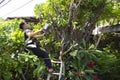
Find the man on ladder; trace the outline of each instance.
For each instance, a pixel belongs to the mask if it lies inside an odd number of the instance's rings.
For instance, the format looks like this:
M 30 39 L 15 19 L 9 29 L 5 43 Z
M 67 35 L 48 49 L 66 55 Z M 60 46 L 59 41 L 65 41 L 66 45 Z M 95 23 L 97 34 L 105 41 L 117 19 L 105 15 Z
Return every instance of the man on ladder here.
M 34 53 L 35 55 L 44 59 L 45 63 L 46 64 L 48 68 L 48 72 L 51 73 L 53 72 L 53 69 L 52 64 L 47 52 L 44 51 L 40 49 L 41 48 L 37 45 L 38 43 L 37 44 L 35 40 L 37 39 L 35 38 L 39 38 L 45 35 L 45 32 L 44 29 L 41 29 L 35 32 L 31 31 L 29 27 L 30 27 L 27 23 L 23 22 L 21 24 L 20 22 L 19 28 L 20 26 L 20 30 L 21 28 L 24 33 L 25 40 L 26 44 L 26 48 Z M 41 32 L 44 32 L 43 34 L 39 35 L 40 34 L 37 34 Z

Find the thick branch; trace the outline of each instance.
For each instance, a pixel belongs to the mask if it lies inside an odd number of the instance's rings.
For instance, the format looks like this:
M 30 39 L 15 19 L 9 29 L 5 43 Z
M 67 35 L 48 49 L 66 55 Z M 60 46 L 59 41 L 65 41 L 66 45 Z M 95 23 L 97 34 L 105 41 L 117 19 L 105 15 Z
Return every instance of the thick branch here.
M 89 25 L 86 26 L 86 29 L 85 29 L 86 31 L 85 31 L 85 34 L 83 38 L 88 42 L 91 34 L 93 30 L 95 28 L 95 25 L 99 18 L 102 13 L 103 12 L 106 5 L 105 1 L 103 1 L 103 3 L 102 3 L 98 6 L 97 11 L 96 10 L 94 14 L 97 14 L 95 16 L 90 18 Z M 103 4 L 102 6 L 100 5 Z M 104 4 L 103 4 L 104 3 Z
M 69 10 L 69 15 L 68 22 L 71 26 L 72 15 L 73 16 L 72 14 L 73 10 L 73 0 L 71 0 Z

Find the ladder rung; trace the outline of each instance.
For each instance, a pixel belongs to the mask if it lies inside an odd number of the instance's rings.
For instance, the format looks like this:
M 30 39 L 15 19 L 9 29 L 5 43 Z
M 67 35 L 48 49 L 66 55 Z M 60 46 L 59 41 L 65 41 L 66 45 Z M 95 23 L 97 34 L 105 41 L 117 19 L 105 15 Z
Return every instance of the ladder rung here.
M 54 72 L 50 74 L 48 74 L 47 80 L 50 80 L 51 75 L 58 75 L 59 77 L 59 79 L 57 80 L 60 80 L 62 75 L 65 75 L 64 68 L 64 62 L 62 61 L 51 61 L 52 63 L 56 63 L 60 64 L 60 71 L 58 72 Z
M 60 63 L 61 64 L 63 62 L 59 61 L 50 61 L 53 63 Z
M 60 75 L 60 73 L 51 73 L 55 75 Z M 64 73 L 61 74 L 64 75 Z

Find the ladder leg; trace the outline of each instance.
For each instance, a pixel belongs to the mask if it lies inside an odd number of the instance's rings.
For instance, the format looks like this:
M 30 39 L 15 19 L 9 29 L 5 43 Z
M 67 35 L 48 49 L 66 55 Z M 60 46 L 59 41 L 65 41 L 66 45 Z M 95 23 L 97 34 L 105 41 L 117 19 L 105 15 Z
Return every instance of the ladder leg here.
M 52 62 L 55 63 L 59 63 L 60 64 L 59 73 L 54 73 L 50 74 L 50 72 L 47 77 L 47 80 L 50 80 L 51 75 L 58 75 L 58 80 L 60 80 L 63 74 L 64 76 L 65 74 L 65 67 L 64 62 L 60 61 L 62 62 L 57 61 L 59 62 Z
M 64 76 L 65 74 L 65 65 L 63 61 L 63 71 L 62 72 Z
M 47 80 L 50 80 L 51 74 L 49 73 L 47 77 Z
M 60 80 L 62 75 L 63 67 L 63 62 L 61 62 L 60 66 L 60 70 L 59 79 L 57 80 Z

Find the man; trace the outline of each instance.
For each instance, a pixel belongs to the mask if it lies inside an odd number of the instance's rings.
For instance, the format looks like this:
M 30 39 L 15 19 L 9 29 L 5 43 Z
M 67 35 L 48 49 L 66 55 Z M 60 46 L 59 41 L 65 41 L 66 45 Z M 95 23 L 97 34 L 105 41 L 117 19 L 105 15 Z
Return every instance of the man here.
M 37 39 L 35 38 L 39 38 L 45 35 L 45 30 L 43 29 L 41 29 L 35 32 L 31 31 L 29 27 L 30 27 L 27 23 L 23 22 L 22 23 L 21 22 L 19 26 L 20 28 L 21 29 L 22 29 L 24 33 L 25 40 L 26 46 L 26 48 L 34 53 L 35 55 L 44 59 L 45 63 L 46 64 L 48 68 L 48 72 L 51 72 L 49 73 L 53 72 L 52 63 L 51 65 L 51 60 L 49 58 L 48 53 L 47 53 L 44 51 L 40 49 L 35 40 Z M 43 32 L 43 34 L 39 35 L 40 34 L 37 34 L 41 32 Z

